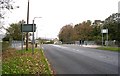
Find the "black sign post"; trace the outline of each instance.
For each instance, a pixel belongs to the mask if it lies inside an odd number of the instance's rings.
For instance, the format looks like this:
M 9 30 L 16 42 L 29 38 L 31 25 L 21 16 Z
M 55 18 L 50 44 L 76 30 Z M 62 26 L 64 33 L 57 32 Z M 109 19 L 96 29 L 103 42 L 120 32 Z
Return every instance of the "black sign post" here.
M 34 37 L 34 33 L 36 30 L 36 23 L 35 25 L 33 21 L 33 24 L 22 24 L 21 26 L 22 38 L 22 43 L 23 41 L 23 32 L 33 32 L 33 38 L 32 42 L 33 46 L 32 50 L 34 51 L 34 40 L 35 42 Z M 23 42 L 22 44 L 22 51 L 23 49 Z M 32 53 L 33 53 L 33 52 L 32 51 Z

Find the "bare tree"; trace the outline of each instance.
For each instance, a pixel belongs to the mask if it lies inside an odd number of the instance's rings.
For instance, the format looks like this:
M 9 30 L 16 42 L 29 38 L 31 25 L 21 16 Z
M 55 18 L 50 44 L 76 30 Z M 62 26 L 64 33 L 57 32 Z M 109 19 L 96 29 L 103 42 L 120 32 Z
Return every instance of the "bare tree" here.
M 5 17 L 5 14 L 9 11 L 10 11 L 15 8 L 19 8 L 19 6 L 15 6 L 12 4 L 16 3 L 12 0 L 0 0 L 0 31 L 1 29 L 5 29 L 3 26 L 4 22 L 3 21 Z
M 5 13 L 9 10 L 9 11 L 13 9 L 14 9 L 13 2 L 14 4 L 13 0 L 0 0 L 0 18 L 4 18 Z

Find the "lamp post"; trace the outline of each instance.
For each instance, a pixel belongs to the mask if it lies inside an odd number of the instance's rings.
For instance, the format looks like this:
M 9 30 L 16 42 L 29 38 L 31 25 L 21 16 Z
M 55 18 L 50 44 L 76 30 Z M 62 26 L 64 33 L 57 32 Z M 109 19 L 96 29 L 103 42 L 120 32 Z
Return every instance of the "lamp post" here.
M 32 44 L 32 54 L 34 54 L 34 42 L 35 44 L 34 35 L 34 28 L 35 30 L 34 26 L 34 22 L 36 18 L 43 18 L 41 17 L 34 17 L 33 22 L 33 33 Z
M 23 47 L 24 43 L 23 38 L 23 30 L 21 30 L 22 32 L 22 37 L 21 48 L 23 52 Z M 21 22 L 21 27 L 22 29 L 23 25 L 25 22 L 23 19 Z

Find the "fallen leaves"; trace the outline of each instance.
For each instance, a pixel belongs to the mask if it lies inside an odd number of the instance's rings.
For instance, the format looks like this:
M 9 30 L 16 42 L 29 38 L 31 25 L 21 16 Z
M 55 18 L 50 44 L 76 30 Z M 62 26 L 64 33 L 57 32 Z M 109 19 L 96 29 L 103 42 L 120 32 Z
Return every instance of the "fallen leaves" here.
M 49 67 L 43 54 L 44 53 L 40 51 L 42 50 L 35 49 L 37 50 L 33 53 L 35 54 L 33 56 L 31 51 L 30 53 L 31 50 L 24 52 L 26 53 L 21 54 L 21 53 L 14 50 L 10 51 L 7 51 L 3 53 L 3 57 L 2 72 L 4 74 L 51 74 L 51 71 L 48 69 L 51 67 Z

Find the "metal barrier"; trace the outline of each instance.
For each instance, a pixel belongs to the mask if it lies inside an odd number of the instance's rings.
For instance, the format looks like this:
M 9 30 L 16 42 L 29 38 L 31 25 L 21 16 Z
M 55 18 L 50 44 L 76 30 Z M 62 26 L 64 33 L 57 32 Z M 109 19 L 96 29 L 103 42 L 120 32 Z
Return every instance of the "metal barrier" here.
M 12 41 L 11 44 L 11 48 L 18 48 L 22 46 L 22 42 L 24 45 L 24 42 L 20 41 Z

